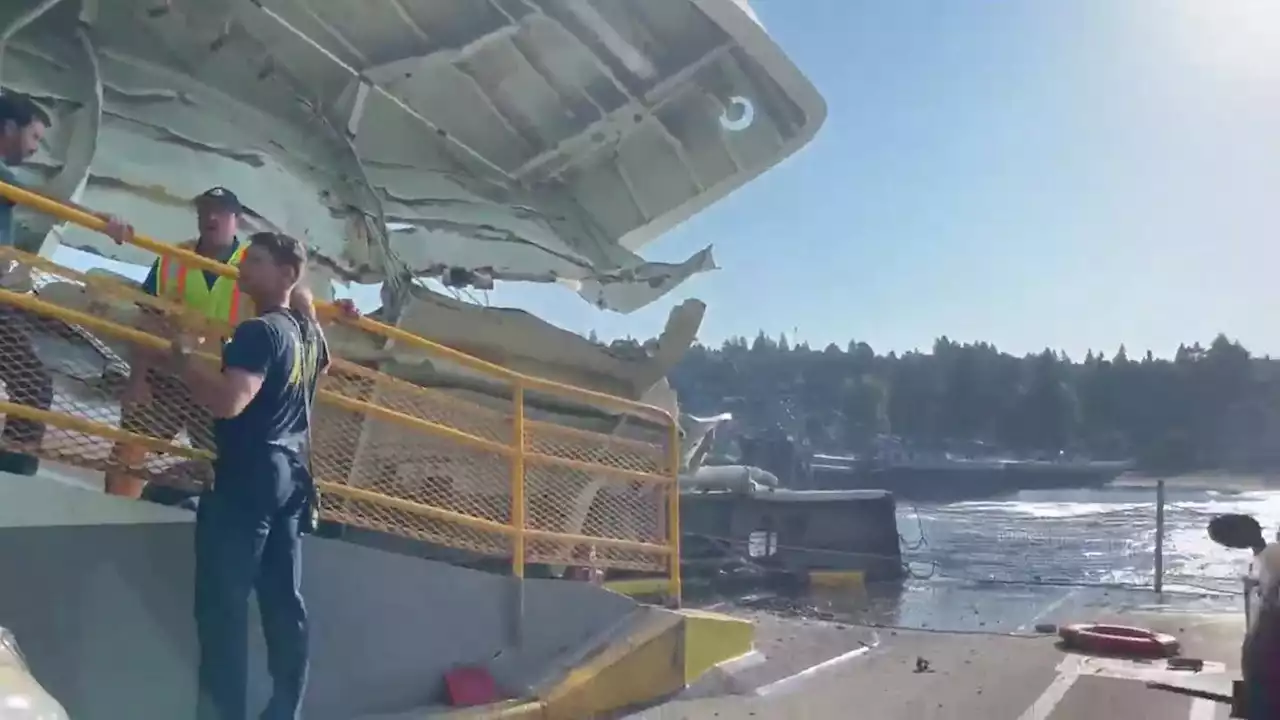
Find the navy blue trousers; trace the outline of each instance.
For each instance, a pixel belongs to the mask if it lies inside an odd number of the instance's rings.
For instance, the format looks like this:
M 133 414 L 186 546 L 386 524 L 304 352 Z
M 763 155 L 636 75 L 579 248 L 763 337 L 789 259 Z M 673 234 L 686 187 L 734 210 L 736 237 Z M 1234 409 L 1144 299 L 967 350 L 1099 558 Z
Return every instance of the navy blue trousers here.
M 199 694 L 197 716 L 199 720 L 248 720 L 248 611 L 250 594 L 256 590 L 266 644 L 268 669 L 273 682 L 273 696 L 261 716 L 262 720 L 298 720 L 309 667 L 309 644 L 307 615 L 300 589 L 301 546 L 298 523 L 309 508 L 310 492 L 300 485 L 280 492 L 270 503 L 260 497 L 252 501 L 231 492 L 216 490 L 203 493 L 197 509 L 195 580 L 195 615 L 199 645 Z

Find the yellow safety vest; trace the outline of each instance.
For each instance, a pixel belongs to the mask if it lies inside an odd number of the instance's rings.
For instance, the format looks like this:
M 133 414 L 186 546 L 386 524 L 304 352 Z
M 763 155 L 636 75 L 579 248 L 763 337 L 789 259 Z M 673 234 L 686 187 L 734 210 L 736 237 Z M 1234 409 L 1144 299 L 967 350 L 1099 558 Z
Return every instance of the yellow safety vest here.
M 253 315 L 252 302 L 243 296 L 234 278 L 220 276 L 210 288 L 200 268 L 184 266 L 181 261 L 168 256 L 157 258 L 156 279 L 157 296 L 171 300 L 200 311 L 210 318 L 225 321 L 234 328 L 242 319 Z M 239 265 L 247 248 L 247 244 L 241 244 L 226 263 L 234 267 Z M 179 246 L 194 251 L 197 241 L 190 241 Z

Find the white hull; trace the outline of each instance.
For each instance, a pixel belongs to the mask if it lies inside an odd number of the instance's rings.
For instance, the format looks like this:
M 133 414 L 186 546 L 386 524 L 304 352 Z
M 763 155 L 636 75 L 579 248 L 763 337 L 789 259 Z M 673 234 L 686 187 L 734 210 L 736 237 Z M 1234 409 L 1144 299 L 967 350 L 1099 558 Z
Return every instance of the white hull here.
M 591 0 L 535 0 L 501 3 L 478 0 L 407 0 L 353 4 L 346 0 L 172 0 L 65 1 L 26 26 L 13 20 L 38 7 L 36 0 L 15 1 L 0 12 L 0 25 L 16 31 L 3 56 L 3 85 L 29 93 L 51 108 L 57 121 L 30 179 L 60 196 L 132 219 L 142 232 L 171 243 L 185 240 L 194 232 L 188 200 L 214 183 L 230 187 L 270 224 L 308 240 L 337 275 L 363 282 L 437 275 L 453 267 L 491 278 L 569 283 L 596 305 L 626 312 L 647 304 L 697 272 L 714 268 L 709 249 L 677 264 L 645 263 L 634 250 L 778 162 L 812 138 L 826 114 L 820 97 L 740 5 L 730 0 L 676 0 L 632 5 Z M 29 234 L 140 264 L 151 258 L 76 228 L 52 236 L 45 218 L 26 218 Z M 738 97 L 752 104 L 751 125 L 729 130 L 721 120 Z

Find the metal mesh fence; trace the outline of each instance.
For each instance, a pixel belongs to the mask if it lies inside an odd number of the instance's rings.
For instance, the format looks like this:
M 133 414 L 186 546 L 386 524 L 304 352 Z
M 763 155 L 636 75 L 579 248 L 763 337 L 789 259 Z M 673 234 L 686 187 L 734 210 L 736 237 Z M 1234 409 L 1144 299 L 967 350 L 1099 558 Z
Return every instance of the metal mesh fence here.
M 593 550 L 597 566 L 665 572 L 671 567 L 668 513 L 675 486 L 670 443 L 678 441 L 669 424 L 628 413 L 621 402 L 593 405 L 590 394 L 567 389 L 552 403 L 545 382 L 529 392 L 522 377 L 494 374 L 478 388 L 428 388 L 340 359 L 322 381 L 315 411 L 313 468 L 322 490 L 323 518 L 491 556 L 510 557 L 517 544 L 513 498 L 524 497 L 525 560 L 565 565 Z M 209 480 L 210 419 L 179 380 L 152 369 L 149 398 L 123 398 L 131 362 L 151 360 L 158 369 L 170 336 L 179 333 L 200 339 L 201 361 L 212 363 L 229 328 L 168 302 L 145 295 L 114 277 L 81 273 L 11 249 L 0 249 L 0 269 L 12 267 L 0 283 L 0 379 L 5 391 L 5 426 L 0 446 L 87 469 L 134 476 L 146 481 L 194 487 Z

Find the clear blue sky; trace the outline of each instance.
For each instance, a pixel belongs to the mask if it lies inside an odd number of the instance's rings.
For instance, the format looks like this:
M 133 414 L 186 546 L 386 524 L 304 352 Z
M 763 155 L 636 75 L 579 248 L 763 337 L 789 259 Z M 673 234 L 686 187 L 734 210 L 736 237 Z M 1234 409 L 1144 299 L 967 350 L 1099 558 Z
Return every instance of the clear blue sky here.
M 1180 341 L 1207 340 L 1222 330 L 1258 352 L 1280 353 L 1280 290 L 1273 282 L 1280 258 L 1280 0 L 1024 0 L 1017 2 L 962 2 L 907 0 L 757 0 L 753 5 L 770 33 L 817 86 L 828 102 L 830 116 L 815 141 L 796 156 L 643 250 L 649 259 L 678 260 L 711 242 L 722 270 L 693 279 L 660 303 L 628 316 L 599 312 L 560 286 L 502 289 L 492 294 L 493 304 L 518 304 L 568 329 L 609 337 L 657 335 L 672 304 L 690 296 L 708 302 L 701 340 L 717 344 L 728 336 L 784 333 L 815 345 L 859 339 L 882 351 L 929 347 L 936 336 L 989 341 L 1016 353 L 1052 346 L 1081 356 L 1087 348 L 1172 351 Z

